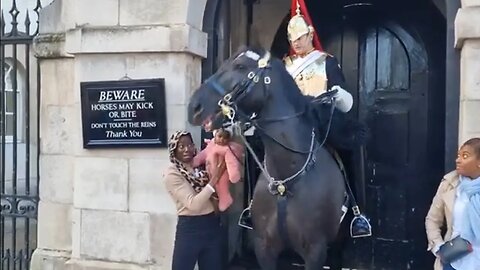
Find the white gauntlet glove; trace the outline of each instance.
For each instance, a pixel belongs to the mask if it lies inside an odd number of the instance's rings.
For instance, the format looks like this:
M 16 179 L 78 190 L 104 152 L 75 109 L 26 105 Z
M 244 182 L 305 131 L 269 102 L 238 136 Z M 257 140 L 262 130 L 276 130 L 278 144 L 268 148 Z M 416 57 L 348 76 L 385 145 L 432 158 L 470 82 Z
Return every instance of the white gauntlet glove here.
M 351 110 L 351 109 L 353 105 L 353 98 L 351 94 L 349 92 L 337 85 L 336 85 L 331 88 L 331 90 L 337 90 L 337 93 L 335 94 L 336 102 L 336 108 L 341 111 L 345 113 L 346 113 Z

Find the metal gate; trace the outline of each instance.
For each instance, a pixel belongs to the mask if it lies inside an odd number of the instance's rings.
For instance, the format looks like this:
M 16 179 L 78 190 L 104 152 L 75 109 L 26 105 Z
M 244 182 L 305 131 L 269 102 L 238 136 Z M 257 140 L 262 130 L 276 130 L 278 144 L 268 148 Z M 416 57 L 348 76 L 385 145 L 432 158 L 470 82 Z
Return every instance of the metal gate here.
M 1 210 L 0 227 L 1 265 L 0 270 L 19 270 L 28 269 L 32 253 L 36 247 L 37 231 L 37 207 L 39 199 L 39 168 L 38 164 L 39 146 L 39 67 L 36 59 L 33 54 L 32 45 L 33 38 L 38 32 L 38 15 L 41 8 L 41 0 L 2 0 L 0 58 L 1 85 L 0 100 L 0 176 Z

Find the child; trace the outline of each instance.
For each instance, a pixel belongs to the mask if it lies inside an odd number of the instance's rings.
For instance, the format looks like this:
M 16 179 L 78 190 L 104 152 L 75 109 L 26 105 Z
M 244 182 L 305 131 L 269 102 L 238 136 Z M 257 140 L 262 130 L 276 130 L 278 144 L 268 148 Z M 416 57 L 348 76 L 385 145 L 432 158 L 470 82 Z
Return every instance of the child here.
M 242 167 L 241 162 L 243 159 L 243 147 L 239 144 L 231 141 L 231 135 L 229 131 L 224 129 L 219 129 L 214 131 L 214 139 L 208 142 L 208 146 L 196 156 L 193 161 L 193 166 L 198 167 L 199 165 L 206 164 L 206 170 L 210 175 L 213 170 L 214 166 L 218 166 L 223 161 L 225 162 L 226 168 L 222 174 L 218 182 L 215 186 L 216 191 L 219 200 L 218 207 L 220 211 L 224 211 L 232 204 L 233 200 L 229 190 L 229 182 L 236 183 L 240 180 L 242 173 Z

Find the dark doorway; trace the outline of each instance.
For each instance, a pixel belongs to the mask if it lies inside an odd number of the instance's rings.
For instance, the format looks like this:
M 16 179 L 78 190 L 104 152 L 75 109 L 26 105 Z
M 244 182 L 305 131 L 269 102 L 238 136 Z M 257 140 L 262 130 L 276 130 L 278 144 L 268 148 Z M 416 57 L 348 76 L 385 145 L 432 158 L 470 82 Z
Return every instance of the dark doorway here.
M 446 20 L 430 0 L 398 0 L 362 2 L 329 0 L 307 1 L 312 18 L 325 50 L 336 56 L 342 66 L 349 88 L 355 100 L 351 115 L 367 122 L 371 132 L 371 137 L 367 147 L 354 153 L 354 172 L 352 176 L 358 201 L 371 219 L 375 235 L 369 238 L 352 240 L 348 236 L 343 249 L 343 267 L 359 269 L 432 269 L 433 256 L 427 252 L 424 219 L 434 193 L 444 172 L 445 148 L 445 86 Z M 226 25 L 219 22 L 222 15 L 220 1 L 211 0 L 206 3 L 213 8 L 207 9 L 215 17 L 205 16 L 204 31 L 209 32 L 209 55 L 203 65 L 203 80 L 212 74 L 218 65 L 225 57 L 221 48 L 228 37 L 221 37 Z M 254 260 L 250 240 L 250 232 L 241 230 L 241 243 L 230 243 L 228 249 L 237 246 L 233 260 L 229 257 L 230 262 Z M 280 24 L 271 48 L 273 55 L 283 57 L 288 51 L 286 28 L 288 16 L 286 11 L 286 17 Z M 245 173 L 255 180 L 259 171 L 251 158 L 246 161 L 251 166 Z M 248 204 L 248 187 L 246 182 L 244 207 Z M 246 1 L 250 13 L 254 8 L 253 1 Z M 253 269 L 251 262 L 246 262 L 243 269 Z M 294 266 L 287 269 L 302 269 Z M 255 139 L 251 137 L 251 143 L 256 143 Z
M 340 3 L 336 1 L 310 1 L 311 15 L 325 50 L 337 57 L 342 66 L 347 81 L 348 89 L 354 97 L 354 108 L 350 113 L 369 124 L 371 135 L 368 145 L 354 154 L 354 172 L 352 176 L 358 198 L 371 220 L 375 236 L 370 238 L 347 241 L 343 256 L 344 267 L 367 269 L 428 269 L 432 267 L 434 257 L 426 251 L 426 238 L 424 226 L 424 219 L 437 185 L 443 174 L 444 168 L 445 78 L 445 19 L 429 1 L 417 1 L 409 5 L 408 1 L 389 1 L 383 4 L 372 2 Z M 276 56 L 282 56 L 287 52 L 286 29 L 287 18 L 279 29 L 272 48 Z

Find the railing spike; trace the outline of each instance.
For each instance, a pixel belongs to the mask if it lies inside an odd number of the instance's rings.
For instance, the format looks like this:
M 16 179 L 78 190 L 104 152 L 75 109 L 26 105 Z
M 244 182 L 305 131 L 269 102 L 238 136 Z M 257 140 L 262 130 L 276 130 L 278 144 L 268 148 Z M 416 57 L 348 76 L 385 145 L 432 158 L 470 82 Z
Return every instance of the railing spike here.
M 42 7 L 41 0 L 37 0 L 36 6 L 33 10 L 38 14 L 39 10 L 43 8 Z
M 33 9 L 37 16 L 37 21 L 36 19 L 37 26 L 36 24 L 36 29 L 33 35 L 37 35 L 39 31 L 39 13 L 42 8 L 41 0 L 37 0 L 36 7 Z
M 30 34 L 30 28 L 31 22 L 29 16 L 29 12 L 27 9 L 26 13 L 25 22 L 25 32 L 28 37 Z
M 12 5 L 12 7 L 9 12 L 11 14 L 12 20 L 11 25 L 12 23 L 12 29 L 10 35 L 11 36 L 17 36 L 18 29 L 17 27 L 18 23 L 17 18 L 19 13 L 20 13 L 18 9 L 17 10 L 16 0 L 13 0 Z

